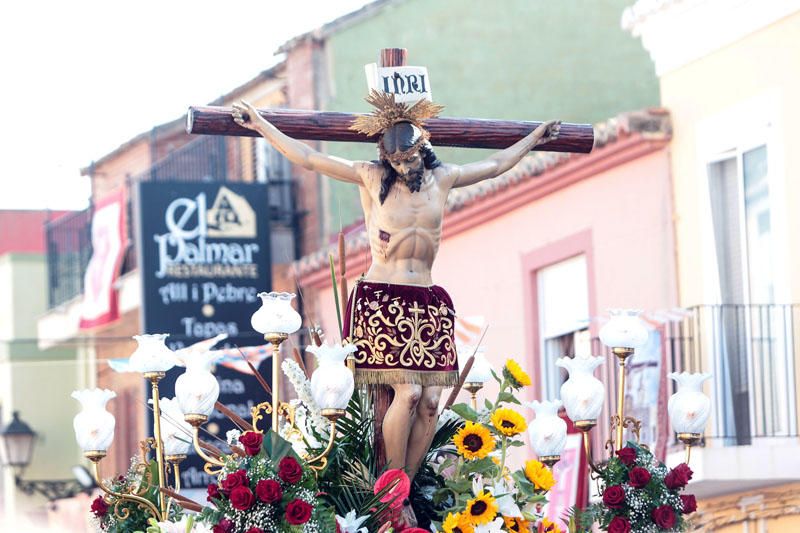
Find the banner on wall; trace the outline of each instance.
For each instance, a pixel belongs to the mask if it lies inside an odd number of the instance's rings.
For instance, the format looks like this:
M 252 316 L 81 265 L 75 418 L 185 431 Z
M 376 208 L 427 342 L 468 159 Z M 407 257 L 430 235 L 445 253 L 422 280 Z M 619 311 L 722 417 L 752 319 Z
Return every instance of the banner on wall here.
M 270 358 L 262 336 L 251 329 L 250 317 L 260 306 L 259 292 L 271 290 L 271 268 L 267 184 L 241 183 L 140 182 L 137 189 L 138 239 L 142 292 L 142 324 L 144 333 L 170 333 L 166 343 L 174 350 L 180 350 L 203 340 L 222 335 L 226 336 L 215 348 L 220 351 L 221 363 L 214 368 L 220 387 L 219 401 L 243 418 L 249 419 L 252 406 L 268 399 L 256 379 L 245 367 L 240 351 L 259 368 L 268 382 Z M 204 462 L 194 453 L 181 464 L 181 485 L 185 488 L 204 488 L 213 480 L 203 469 Z M 227 418 L 214 411 L 205 427 L 211 434 L 205 436 L 220 448 L 224 446 L 213 436 L 225 441 L 227 431 L 235 428 Z M 174 397 L 174 382 L 184 369 L 174 367 L 158 385 L 163 397 Z
M 124 192 L 121 188 L 118 192 L 109 195 L 95 204 L 91 227 L 92 254 L 84 276 L 84 288 L 79 329 L 89 329 L 113 322 L 119 318 L 116 284 L 127 245 L 126 218 L 126 204 Z

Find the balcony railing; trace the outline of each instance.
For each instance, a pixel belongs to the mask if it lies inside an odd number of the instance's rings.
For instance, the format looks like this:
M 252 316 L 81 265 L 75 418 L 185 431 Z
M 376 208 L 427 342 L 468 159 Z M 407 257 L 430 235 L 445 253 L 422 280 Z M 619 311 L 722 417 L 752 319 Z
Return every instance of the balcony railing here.
M 708 372 L 714 375 L 706 390 L 712 396 L 712 411 L 705 439 L 721 445 L 749 445 L 757 439 L 774 438 L 794 438 L 798 437 L 797 388 L 797 358 L 800 353 L 800 304 L 726 304 L 695 306 L 669 317 L 660 328 L 661 343 L 653 348 L 660 351 L 652 365 L 657 367 L 659 359 L 666 362 L 665 372 Z M 594 338 L 592 347 L 595 354 L 605 353 L 607 358 L 600 377 L 606 384 L 607 396 L 603 419 L 616 410 L 617 367 L 613 356 Z M 652 408 L 653 416 L 660 416 L 657 425 L 669 424 L 665 405 Z M 628 398 L 635 398 L 642 393 L 633 388 L 630 377 L 633 368 L 629 368 Z M 667 379 L 667 398 L 677 390 L 676 383 Z M 631 367 L 648 363 L 634 357 L 628 362 Z M 669 440 L 675 438 L 670 427 Z
M 70 300 L 83 292 L 84 284 L 84 274 L 90 258 L 92 249 L 91 240 L 91 229 L 92 207 L 82 211 L 63 216 L 56 220 L 45 224 L 45 231 L 47 247 L 49 292 L 48 297 L 49 308 L 55 307 Z

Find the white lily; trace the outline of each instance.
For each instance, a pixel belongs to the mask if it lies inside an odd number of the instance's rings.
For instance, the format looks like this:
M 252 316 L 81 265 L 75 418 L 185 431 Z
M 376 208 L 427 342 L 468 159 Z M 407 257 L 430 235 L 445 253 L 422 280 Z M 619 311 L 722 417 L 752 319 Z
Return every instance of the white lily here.
M 344 518 L 336 514 L 336 519 L 340 528 L 341 528 L 342 533 L 367 533 L 368 531 L 366 527 L 360 527 L 362 523 L 366 521 L 370 516 L 362 516 L 357 518 L 355 510 L 350 510 Z
M 229 446 L 239 446 L 239 438 L 241 435 L 241 431 L 237 429 L 232 429 L 226 432 L 226 440 Z
M 476 497 L 483 492 L 484 488 L 482 475 L 476 473 L 472 480 L 472 487 L 473 493 Z
M 495 498 L 498 506 L 498 513 L 511 518 L 518 517 L 523 517 L 522 512 L 519 507 L 515 502 L 513 496 L 513 490 L 510 486 L 506 485 L 504 481 L 500 479 L 495 486 L 489 489 L 489 490 Z
M 476 526 L 474 530 L 475 533 L 504 533 L 504 521 L 502 517 L 498 517 L 493 521 L 489 523 L 484 525 Z

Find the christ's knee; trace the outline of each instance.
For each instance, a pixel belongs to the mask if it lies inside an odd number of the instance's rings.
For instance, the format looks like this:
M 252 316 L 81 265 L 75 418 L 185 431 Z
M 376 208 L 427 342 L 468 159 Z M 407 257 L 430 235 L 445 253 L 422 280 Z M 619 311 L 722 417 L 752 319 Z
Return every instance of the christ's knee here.
M 395 394 L 393 402 L 398 402 L 398 405 L 402 406 L 412 412 L 418 408 L 422 395 L 422 386 L 411 384 L 402 384 L 400 385 L 395 385 L 394 388 Z
M 438 414 L 438 408 L 442 390 L 442 387 L 426 387 L 422 392 L 422 396 L 418 408 L 418 413 L 425 418 L 435 418 Z

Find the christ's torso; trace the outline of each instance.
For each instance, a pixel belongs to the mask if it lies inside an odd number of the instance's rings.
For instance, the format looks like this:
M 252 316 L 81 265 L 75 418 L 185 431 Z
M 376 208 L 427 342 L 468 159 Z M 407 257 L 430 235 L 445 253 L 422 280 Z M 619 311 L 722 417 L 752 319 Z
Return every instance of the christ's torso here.
M 371 165 L 363 185 L 359 189 L 372 256 L 372 264 L 366 275 L 368 280 L 399 284 L 432 285 L 431 270 L 440 242 L 443 213 L 448 191 L 441 183 L 442 166 L 433 171 L 426 170 L 420 190 L 412 193 L 405 184 L 398 180 L 391 188 L 383 204 L 379 200 L 381 178 L 383 170 L 380 165 Z

